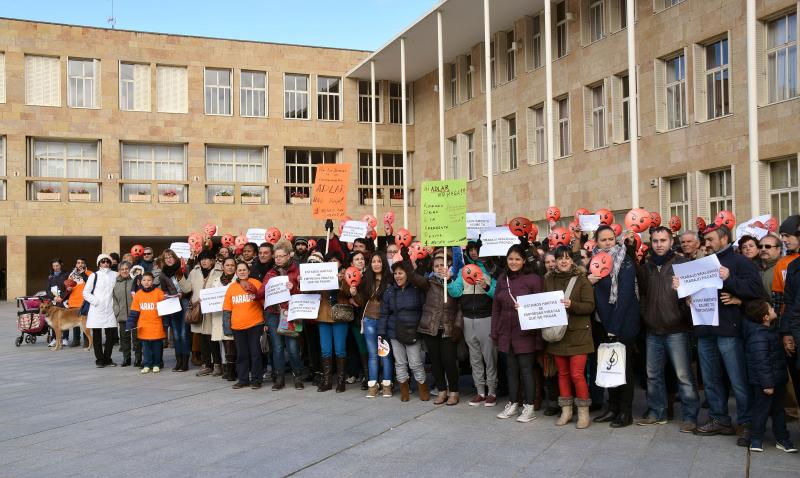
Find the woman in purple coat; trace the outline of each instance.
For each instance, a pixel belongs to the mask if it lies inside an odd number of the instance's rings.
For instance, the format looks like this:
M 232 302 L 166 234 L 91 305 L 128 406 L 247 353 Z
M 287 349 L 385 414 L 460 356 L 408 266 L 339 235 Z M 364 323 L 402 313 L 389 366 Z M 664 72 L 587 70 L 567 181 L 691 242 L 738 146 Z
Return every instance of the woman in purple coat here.
M 507 355 L 507 375 L 509 394 L 509 401 L 502 412 L 496 418 L 505 419 L 515 417 L 518 412 L 517 400 L 521 376 L 523 388 L 523 409 L 516 421 L 524 423 L 532 421 L 536 418 L 534 410 L 534 375 L 535 351 L 545 348 L 539 330 L 521 330 L 518 315 L 517 297 L 542 292 L 543 287 L 541 278 L 526 268 L 525 253 L 521 246 L 514 245 L 506 252 L 507 271 L 501 274 L 497 281 L 493 305 L 490 335 L 496 347 Z

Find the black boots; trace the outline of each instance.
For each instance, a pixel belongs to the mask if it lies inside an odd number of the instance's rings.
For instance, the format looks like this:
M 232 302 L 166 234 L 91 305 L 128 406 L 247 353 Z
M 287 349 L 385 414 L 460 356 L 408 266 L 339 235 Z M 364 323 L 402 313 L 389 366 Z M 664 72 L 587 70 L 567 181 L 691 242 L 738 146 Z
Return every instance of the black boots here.
M 610 424 L 610 428 L 621 428 L 626 427 L 632 424 L 632 413 L 629 411 L 622 411 L 617 414 Z
M 347 357 L 336 357 L 337 373 L 337 382 L 336 393 L 341 393 L 345 391 L 346 385 L 346 375 Z
M 295 390 L 303 390 L 304 388 L 303 378 L 302 375 L 298 374 L 294 375 L 294 384 Z
M 235 362 L 228 362 L 224 365 L 225 371 L 224 378 L 228 381 L 237 381 L 237 375 L 236 366 Z
M 332 357 L 322 357 L 322 376 L 318 382 L 317 392 L 325 392 L 331 390 L 332 386 L 331 382 L 332 366 Z M 337 363 L 338 365 L 338 358 Z
M 602 423 L 611 422 L 615 420 L 618 414 L 617 411 L 610 407 L 603 413 L 592 420 L 596 423 Z
M 184 372 L 189 370 L 188 361 L 189 363 L 189 355 L 188 354 L 184 355 L 176 355 L 176 364 L 172 371 L 175 372 Z
M 361 363 L 361 369 L 362 377 L 361 386 L 361 390 L 368 390 L 368 355 L 360 355 Z
M 278 372 L 274 381 L 274 383 L 272 387 L 272 391 L 277 391 L 283 389 L 285 386 L 285 373 L 283 372 Z
M 121 365 L 121 367 L 126 367 L 131 366 L 131 362 L 132 363 L 130 355 L 129 355 L 125 357 Z

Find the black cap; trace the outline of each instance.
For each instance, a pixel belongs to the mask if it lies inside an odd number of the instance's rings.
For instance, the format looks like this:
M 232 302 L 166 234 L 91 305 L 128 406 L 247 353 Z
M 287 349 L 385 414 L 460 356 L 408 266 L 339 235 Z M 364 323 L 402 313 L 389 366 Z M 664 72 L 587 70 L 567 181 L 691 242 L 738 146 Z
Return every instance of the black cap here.
M 793 235 L 797 234 L 798 230 L 800 226 L 800 215 L 792 215 L 788 217 L 780 224 L 779 231 L 780 234 L 786 234 Z

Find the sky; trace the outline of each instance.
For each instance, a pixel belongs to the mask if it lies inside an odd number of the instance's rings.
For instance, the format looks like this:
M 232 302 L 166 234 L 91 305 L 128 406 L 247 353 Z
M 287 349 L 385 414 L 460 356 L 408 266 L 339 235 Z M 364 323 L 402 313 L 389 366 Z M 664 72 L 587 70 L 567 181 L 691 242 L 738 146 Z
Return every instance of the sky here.
M 215 0 L 113 0 L 113 6 L 117 29 L 203 36 L 366 50 L 376 50 L 432 8 L 439 0 L 339 0 L 334 2 L 317 0 Z M 0 0 L 0 16 L 14 18 L 101 27 L 110 27 L 108 20 L 112 11 L 112 0 Z

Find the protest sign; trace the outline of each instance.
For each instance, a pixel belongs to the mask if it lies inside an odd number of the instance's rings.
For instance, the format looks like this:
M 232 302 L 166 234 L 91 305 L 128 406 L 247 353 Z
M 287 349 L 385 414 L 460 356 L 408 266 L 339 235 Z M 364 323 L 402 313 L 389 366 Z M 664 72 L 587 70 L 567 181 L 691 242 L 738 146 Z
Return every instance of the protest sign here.
M 357 221 L 346 221 L 343 226 L 339 239 L 342 242 L 351 243 L 360 238 L 365 238 L 367 232 L 368 226 L 367 222 Z
M 317 291 L 339 289 L 338 272 L 338 263 L 307 263 L 305 264 L 300 264 L 300 291 Z
M 421 202 L 421 222 L 420 235 L 423 246 L 455 246 L 462 245 L 467 241 L 466 220 L 466 180 L 447 180 L 445 181 L 428 181 L 422 183 Z
M 170 244 L 170 248 L 179 258 L 188 259 L 191 257 L 191 249 L 189 244 L 185 242 L 175 242 Z
M 505 256 L 509 248 L 515 244 L 519 244 L 519 238 L 512 233 L 507 227 L 493 227 L 484 230 L 481 236 L 481 248 L 479 252 L 480 257 L 501 256 Z
M 348 162 L 341 164 L 322 164 L 316 165 L 316 175 L 312 198 L 312 214 L 315 219 L 326 219 L 330 218 L 336 220 L 343 218 L 346 214 L 346 203 L 351 166 Z
M 516 299 L 519 306 L 518 312 L 520 324 L 520 328 L 524 330 L 539 329 L 547 327 L 567 325 L 568 321 L 565 306 L 561 301 L 564 299 L 564 292 L 559 290 L 557 291 L 519 296 Z
M 678 297 L 682 298 L 693 294 L 702 289 L 709 288 L 722 289 L 722 280 L 719 276 L 720 263 L 716 255 L 712 254 L 703 258 L 681 264 L 674 264 L 673 267 L 674 274 L 679 278 L 680 282 L 678 290 Z
M 251 228 L 247 230 L 246 235 L 248 242 L 252 242 L 258 245 L 265 241 L 266 229 L 260 228 Z
M 496 227 L 496 213 L 490 212 L 482 212 L 477 213 L 466 213 L 467 240 L 477 240 L 480 234 L 486 229 Z
M 170 297 L 163 301 L 156 303 L 158 315 L 163 317 L 163 316 L 179 312 L 182 310 L 180 301 L 178 297 Z
M 223 311 L 222 310 L 225 294 L 227 290 L 228 286 L 222 286 L 204 289 L 201 289 L 199 292 L 201 311 L 203 314 Z
M 597 230 L 600 224 L 600 215 L 595 214 L 593 215 L 579 215 L 578 218 L 581 231 L 586 232 L 592 232 Z
M 318 294 L 298 294 L 292 295 L 289 302 L 288 315 L 287 321 L 290 321 L 304 319 L 315 319 L 317 318 L 320 305 L 320 300 L 321 296 Z
M 291 296 L 290 292 L 287 287 L 289 280 L 289 276 L 279 276 L 269 279 L 265 288 L 265 296 L 264 307 L 266 308 L 272 305 L 290 301 Z
M 769 215 L 762 215 L 753 218 L 736 226 L 736 238 L 738 239 L 746 235 L 754 237 L 758 240 L 760 240 L 770 232 L 765 227 L 761 227 L 772 217 Z M 760 222 L 760 226 L 756 224 Z
M 691 295 L 691 303 L 690 307 L 692 317 L 693 325 L 698 326 L 719 326 L 719 311 L 718 290 L 714 288 L 705 288 L 696 292 Z

